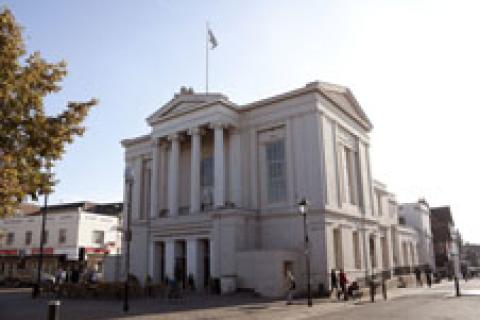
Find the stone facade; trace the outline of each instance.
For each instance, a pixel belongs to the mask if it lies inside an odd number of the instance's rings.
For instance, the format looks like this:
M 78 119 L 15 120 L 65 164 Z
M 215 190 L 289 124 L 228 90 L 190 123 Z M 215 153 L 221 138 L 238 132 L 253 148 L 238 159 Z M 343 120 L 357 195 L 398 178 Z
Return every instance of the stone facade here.
M 284 274 L 290 268 L 297 278 L 298 288 L 304 288 L 306 278 L 303 219 L 296 204 L 303 198 L 308 199 L 307 227 L 310 243 L 312 286 L 328 288 L 329 272 L 332 268 L 345 269 L 351 279 L 385 271 L 390 274 L 394 267 L 417 264 L 417 234 L 412 228 L 398 225 L 396 198 L 381 184 L 372 180 L 369 151 L 371 123 L 348 88 L 321 82 L 312 82 L 302 88 L 244 105 L 237 105 L 221 94 L 198 94 L 185 87 L 169 102 L 146 119 L 152 131 L 147 135 L 122 141 L 125 151 L 125 165 L 133 169 L 135 177 L 132 189 L 132 231 L 131 270 L 142 282 L 149 274 L 155 282 L 174 279 L 185 285 L 192 278 L 197 289 L 213 283 L 208 279 L 218 279 L 224 293 L 239 288 L 252 289 L 266 296 L 281 296 L 286 290 Z M 125 204 L 130 190 L 125 184 Z
M 399 206 L 399 215 L 403 220 L 405 224 L 411 226 L 417 231 L 418 237 L 417 249 L 418 251 L 419 264 L 425 266 L 427 265 L 434 270 L 435 266 L 435 260 L 433 244 L 433 238 L 431 229 L 430 214 L 430 209 L 428 204 L 424 200 L 420 200 L 415 203 L 404 203 Z

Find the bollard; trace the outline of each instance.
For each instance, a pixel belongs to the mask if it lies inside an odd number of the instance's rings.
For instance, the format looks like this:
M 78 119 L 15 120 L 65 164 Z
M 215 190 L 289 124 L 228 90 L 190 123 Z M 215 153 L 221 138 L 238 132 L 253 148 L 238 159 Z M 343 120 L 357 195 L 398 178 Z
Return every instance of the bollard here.
M 60 308 L 61 302 L 58 300 L 51 300 L 53 301 L 49 301 L 48 308 L 48 315 L 47 320 L 60 320 Z

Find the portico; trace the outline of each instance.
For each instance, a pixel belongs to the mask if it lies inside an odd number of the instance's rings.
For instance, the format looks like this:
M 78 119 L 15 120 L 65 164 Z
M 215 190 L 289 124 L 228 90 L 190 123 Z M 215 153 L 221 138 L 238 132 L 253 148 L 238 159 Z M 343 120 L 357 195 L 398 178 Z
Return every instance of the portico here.
M 179 215 L 193 215 L 201 213 L 211 204 L 215 209 L 225 207 L 227 198 L 226 191 L 226 158 L 229 153 L 225 148 L 225 140 L 229 141 L 233 140 L 231 147 L 231 153 L 238 156 L 239 152 L 238 134 L 231 136 L 235 137 L 230 139 L 230 132 L 234 130 L 233 126 L 223 123 L 216 122 L 186 129 L 164 136 L 152 138 L 152 177 L 150 189 L 151 193 L 151 219 L 156 219 L 160 217 L 175 217 Z M 232 167 L 232 179 L 229 179 L 231 189 L 236 191 L 235 196 L 238 201 L 239 186 L 232 184 L 239 181 L 239 168 Z M 182 201 L 180 193 L 185 190 L 184 184 L 188 184 L 188 202 Z M 204 146 L 205 142 L 209 142 L 207 135 L 213 136 L 213 152 L 209 153 L 210 146 Z M 181 166 L 182 159 L 188 156 L 189 169 Z M 212 180 L 213 185 L 206 181 L 206 185 L 202 186 L 202 170 L 209 172 L 203 172 L 205 180 Z M 166 199 L 161 191 L 165 185 L 168 191 Z M 201 162 L 207 158 L 207 163 L 203 170 Z M 181 181 L 182 173 L 190 175 Z M 168 165 L 162 165 L 166 158 L 168 158 Z M 230 206 L 234 205 L 234 201 L 228 201 Z M 182 145 L 188 145 L 186 152 Z M 233 158 L 230 163 L 236 164 Z M 181 155 L 183 151 L 187 155 Z

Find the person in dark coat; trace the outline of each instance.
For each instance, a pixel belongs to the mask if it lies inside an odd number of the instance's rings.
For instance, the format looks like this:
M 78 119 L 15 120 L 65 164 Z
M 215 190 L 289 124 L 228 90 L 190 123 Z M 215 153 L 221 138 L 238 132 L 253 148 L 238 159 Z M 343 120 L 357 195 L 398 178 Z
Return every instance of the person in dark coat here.
M 432 271 L 430 267 L 431 266 L 427 266 L 425 270 L 426 281 L 429 288 L 431 287 L 432 283 Z
M 421 277 L 421 270 L 417 267 L 416 269 L 415 267 L 414 274 L 415 272 L 416 282 L 417 286 L 423 286 L 422 280 Z
M 336 294 L 337 296 L 338 299 L 340 294 L 340 293 L 338 290 L 338 283 L 337 274 L 335 269 L 332 269 L 330 274 L 331 280 L 331 294 Z
M 348 300 L 347 285 L 348 281 L 345 273 L 343 269 L 340 269 L 339 277 L 339 281 L 340 287 L 342 291 L 343 297 L 344 295 L 344 300 Z
M 79 282 L 80 277 L 80 273 L 77 267 L 76 267 L 72 270 L 71 275 L 71 282 L 76 284 L 77 283 Z

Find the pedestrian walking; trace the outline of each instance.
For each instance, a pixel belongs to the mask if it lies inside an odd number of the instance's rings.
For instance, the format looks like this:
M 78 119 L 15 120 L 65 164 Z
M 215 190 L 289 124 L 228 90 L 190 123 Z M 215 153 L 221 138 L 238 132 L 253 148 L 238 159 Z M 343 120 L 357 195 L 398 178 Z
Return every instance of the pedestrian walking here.
M 80 278 L 80 272 L 78 268 L 79 267 L 74 267 L 74 268 L 71 273 L 71 282 L 75 284 L 79 282 Z
M 426 270 L 425 268 L 425 273 L 427 285 L 430 289 L 431 288 L 432 282 L 432 271 L 430 267 L 430 266 L 427 265 Z
M 422 280 L 421 277 L 421 271 L 417 266 L 414 271 L 416 279 L 416 282 L 417 286 L 423 286 Z
M 286 279 L 288 291 L 287 290 L 286 304 L 288 305 L 292 304 L 292 300 L 294 291 L 296 289 L 296 285 L 295 278 L 291 270 L 288 270 L 286 274 Z
M 332 269 L 331 272 L 330 276 L 331 280 L 331 295 L 336 295 L 337 297 L 337 299 L 339 299 L 340 293 L 338 289 L 338 281 L 337 274 L 335 269 Z
M 346 302 L 348 299 L 347 286 L 348 280 L 345 273 L 343 269 L 340 269 L 339 277 L 339 281 L 340 287 L 341 288 L 344 299 Z

